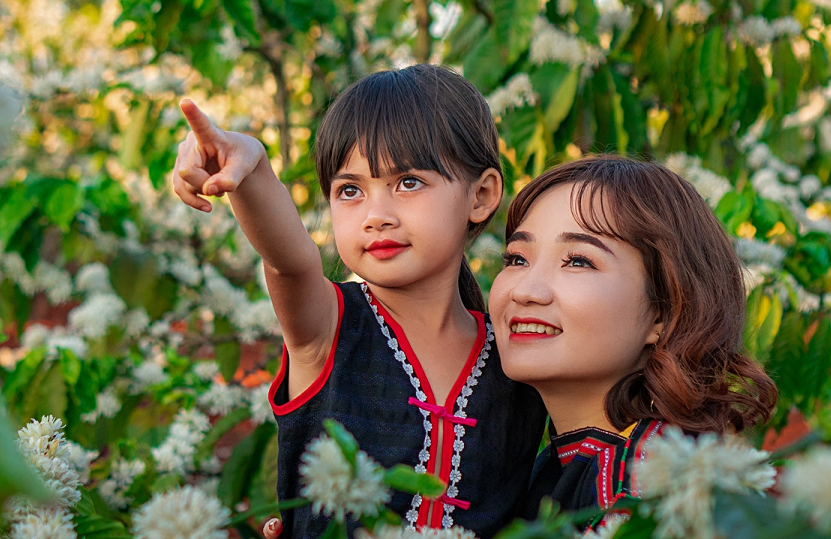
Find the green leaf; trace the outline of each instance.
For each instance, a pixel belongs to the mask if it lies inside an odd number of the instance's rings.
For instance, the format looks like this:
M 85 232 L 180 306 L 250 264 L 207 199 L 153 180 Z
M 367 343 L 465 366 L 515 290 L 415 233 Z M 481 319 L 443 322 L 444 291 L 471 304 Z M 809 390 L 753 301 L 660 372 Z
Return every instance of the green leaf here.
M 715 526 L 720 536 L 733 539 L 818 539 L 824 536 L 811 528 L 809 520 L 793 515 L 789 515 L 778 508 L 775 499 L 757 494 L 737 494 L 715 491 L 715 506 L 713 514 Z
M 491 29 L 480 38 L 464 59 L 463 70 L 467 79 L 476 86 L 478 90 L 487 96 L 500 82 L 507 69 L 500 52 L 499 43 L 495 35 L 495 30 Z
M 80 539 L 132 539 L 132 535 L 128 532 L 122 523 L 116 520 L 110 519 L 97 515 L 83 515 L 75 514 L 73 518 L 76 533 Z
M 221 342 L 214 345 L 214 350 L 215 358 L 220 368 L 220 372 L 225 380 L 229 382 L 233 379 L 238 368 L 241 355 L 241 345 L 236 339 L 235 334 L 236 332 L 234 327 L 226 317 L 223 316 L 214 318 L 214 334 L 218 337 L 224 337 L 232 339 L 226 342 Z
M 544 111 L 545 125 L 552 132 L 556 131 L 573 106 L 579 82 L 579 68 L 571 68 L 563 64 L 549 64 L 542 66 L 533 73 L 531 77 L 533 86 L 540 96 L 540 104 Z
M 47 198 L 43 206 L 43 210 L 46 216 L 64 232 L 69 232 L 69 226 L 72 222 L 83 204 L 82 192 L 78 189 L 78 185 L 74 182 L 70 181 L 63 181 L 58 184 Z
M 535 0 L 494 0 L 493 9 L 495 22 L 496 42 L 500 44 L 501 52 L 506 64 L 511 64 L 515 62 L 523 51 L 527 49 L 531 38 L 533 21 L 539 9 L 539 2 Z
M 401 517 L 394 512 L 388 509 L 382 509 L 377 516 L 373 516 L 365 515 L 360 518 L 360 522 L 363 527 L 370 531 L 375 531 L 378 526 L 390 526 L 397 527 L 401 525 L 402 521 Z
M 47 501 L 53 496 L 43 483 L 39 477 L 25 461 L 23 457 L 18 451 L 15 441 L 17 439 L 6 412 L 5 403 L 0 398 L 0 505 L 9 496 L 17 494 L 23 494 L 37 501 Z
M 230 528 L 247 520 L 252 517 L 258 517 L 269 516 L 284 510 L 294 509 L 311 505 L 312 502 L 304 498 L 288 499 L 280 502 L 255 507 L 242 513 L 239 513 L 232 518 L 226 527 Z
M 359 448 L 357 441 L 351 433 L 345 429 L 342 424 L 332 419 L 323 419 L 323 425 L 329 437 L 333 439 L 339 446 L 345 458 L 350 464 L 354 474 L 357 469 L 357 455 Z
M 220 481 L 217 491 L 218 496 L 226 506 L 233 507 L 242 500 L 248 491 L 250 484 L 259 465 L 264 450 L 273 433 L 273 425 L 260 425 L 252 434 L 242 439 L 235 447 L 230 458 L 223 467 Z
M 60 349 L 59 354 L 62 375 L 68 385 L 73 386 L 77 383 L 81 372 L 81 362 L 71 350 L 65 349 Z
M 260 36 L 257 27 L 256 16 L 253 5 L 252 0 L 223 0 L 223 5 L 225 10 L 234 22 L 237 33 L 246 39 L 252 47 L 257 47 L 260 45 Z
M 27 196 L 26 190 L 19 184 L 6 199 L 0 208 L 0 252 L 4 251 L 8 242 L 12 237 L 27 217 L 32 214 L 35 208 L 35 202 Z
M 403 492 L 413 494 L 418 493 L 429 498 L 435 498 L 444 493 L 447 487 L 439 478 L 431 474 L 422 474 L 418 473 L 411 467 L 402 464 L 398 464 L 386 471 L 384 477 L 384 482 L 393 489 Z
M 219 439 L 239 424 L 251 417 L 250 409 L 246 407 L 233 410 L 216 422 L 208 432 L 203 440 L 197 447 L 195 457 L 196 462 L 200 462 L 210 457 L 215 446 Z
M 631 513 L 630 519 L 621 526 L 614 536 L 615 539 L 647 539 L 651 538 L 657 526 L 656 520 L 651 516 L 646 516 L 642 515 L 640 510 L 634 509 Z
M 31 381 L 41 369 L 41 366 L 45 357 L 45 349 L 39 348 L 31 351 L 21 360 L 17 362 L 14 369 L 6 378 L 2 388 L 2 396 L 14 403 L 14 398 L 20 390 L 30 385 Z
M 155 26 L 152 33 L 154 46 L 158 55 L 168 50 L 171 34 L 178 28 L 185 5 L 181 0 L 165 0 L 161 3 L 161 7 L 154 18 Z
M 803 383 L 807 398 L 816 398 L 820 397 L 823 389 L 826 385 L 831 375 L 831 316 L 826 315 L 819 319 L 816 331 L 808 344 L 807 350 L 803 360 L 805 377 Z
M 320 537 L 320 539 L 347 539 L 347 530 L 346 523 L 339 521 L 336 519 L 331 519 L 329 525 Z

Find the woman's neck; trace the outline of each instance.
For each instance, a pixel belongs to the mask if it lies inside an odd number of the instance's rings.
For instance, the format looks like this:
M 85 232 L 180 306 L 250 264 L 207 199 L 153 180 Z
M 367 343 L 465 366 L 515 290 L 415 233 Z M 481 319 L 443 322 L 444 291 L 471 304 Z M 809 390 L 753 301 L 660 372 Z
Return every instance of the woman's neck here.
M 604 383 L 596 381 L 576 382 L 567 381 L 563 382 L 532 384 L 539 392 L 544 402 L 556 432 L 560 434 L 587 427 L 595 427 L 611 432 L 618 432 L 605 415 L 605 396 L 614 383 Z

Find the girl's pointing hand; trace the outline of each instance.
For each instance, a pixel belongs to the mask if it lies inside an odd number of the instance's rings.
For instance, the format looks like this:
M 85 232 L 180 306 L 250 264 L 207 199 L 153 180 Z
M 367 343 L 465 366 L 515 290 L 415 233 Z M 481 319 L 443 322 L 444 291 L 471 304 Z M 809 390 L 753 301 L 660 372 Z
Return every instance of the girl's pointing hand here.
M 243 180 L 255 169 L 260 160 L 267 157 L 261 143 L 253 137 L 239 133 L 223 131 L 212 124 L 208 117 L 190 100 L 184 99 L 179 105 L 192 130 L 179 146 L 173 177 L 174 191 L 187 204 L 202 211 L 210 212 L 212 207 L 210 203 L 198 195 L 221 196 L 227 192 L 234 192 Z

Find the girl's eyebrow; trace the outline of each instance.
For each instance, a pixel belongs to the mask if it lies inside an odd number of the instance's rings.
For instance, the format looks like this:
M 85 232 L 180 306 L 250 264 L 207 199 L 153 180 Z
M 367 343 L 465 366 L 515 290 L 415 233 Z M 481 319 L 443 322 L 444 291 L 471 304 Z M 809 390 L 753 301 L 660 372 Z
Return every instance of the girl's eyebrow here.
M 343 180 L 359 182 L 363 180 L 364 178 L 362 175 L 349 173 L 338 173 L 333 176 L 330 181 L 331 182 L 338 180 Z
M 604 244 L 600 239 L 595 236 L 583 233 L 569 232 L 561 232 L 557 238 L 559 242 L 566 243 L 588 243 L 603 250 L 616 257 L 613 251 Z
M 528 232 L 516 231 L 506 240 L 506 245 L 515 242 L 519 241 L 521 242 L 530 243 L 535 241 L 534 235 Z

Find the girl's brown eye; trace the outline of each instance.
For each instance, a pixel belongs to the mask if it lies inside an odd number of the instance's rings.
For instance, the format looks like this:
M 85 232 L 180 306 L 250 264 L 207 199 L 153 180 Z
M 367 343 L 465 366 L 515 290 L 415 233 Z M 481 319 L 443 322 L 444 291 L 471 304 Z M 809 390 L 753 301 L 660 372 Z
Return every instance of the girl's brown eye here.
M 400 189 L 404 191 L 412 191 L 418 189 L 423 183 L 422 181 L 416 178 L 412 177 L 408 177 L 401 180 L 399 184 Z
M 360 193 L 360 189 L 353 185 L 345 185 L 339 189 L 338 196 L 345 199 L 351 199 L 357 197 Z

